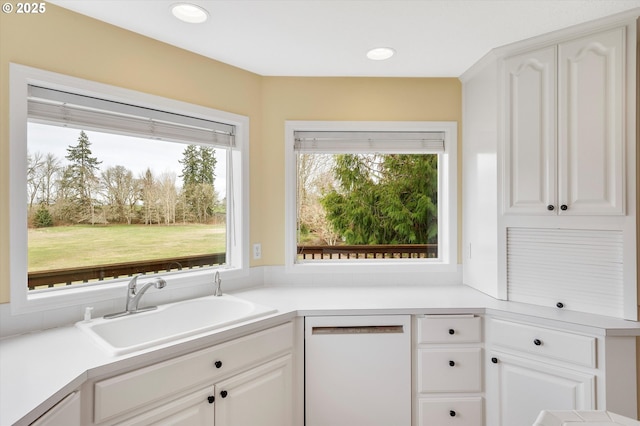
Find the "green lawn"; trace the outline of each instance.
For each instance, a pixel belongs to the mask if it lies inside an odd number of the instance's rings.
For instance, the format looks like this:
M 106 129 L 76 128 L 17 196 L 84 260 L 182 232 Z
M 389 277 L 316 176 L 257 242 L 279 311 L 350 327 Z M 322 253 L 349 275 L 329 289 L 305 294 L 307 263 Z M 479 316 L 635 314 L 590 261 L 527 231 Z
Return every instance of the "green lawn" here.
M 63 226 L 28 230 L 28 271 L 36 271 L 145 260 L 224 252 L 226 236 L 225 225 L 210 225 L 189 224 L 185 225 L 125 225 L 91 226 L 87 225 Z

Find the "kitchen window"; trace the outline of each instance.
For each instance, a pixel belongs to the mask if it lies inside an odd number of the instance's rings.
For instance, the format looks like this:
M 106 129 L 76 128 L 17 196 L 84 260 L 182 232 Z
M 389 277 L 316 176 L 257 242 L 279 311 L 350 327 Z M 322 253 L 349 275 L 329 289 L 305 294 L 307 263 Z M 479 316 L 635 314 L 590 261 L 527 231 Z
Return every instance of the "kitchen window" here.
M 11 178 L 11 199 L 27 201 L 11 205 L 11 261 L 12 305 L 21 306 L 44 304 L 65 293 L 70 295 L 121 284 L 136 274 L 172 276 L 174 282 L 212 268 L 237 272 L 247 268 L 247 258 L 242 249 L 247 233 L 243 232 L 246 176 L 246 118 L 223 112 L 33 69 L 12 64 Z
M 456 124 L 448 122 L 306 122 L 290 121 L 286 123 L 287 218 L 286 259 L 288 270 L 347 270 L 398 267 L 415 270 L 452 271 L 457 262 L 456 215 Z

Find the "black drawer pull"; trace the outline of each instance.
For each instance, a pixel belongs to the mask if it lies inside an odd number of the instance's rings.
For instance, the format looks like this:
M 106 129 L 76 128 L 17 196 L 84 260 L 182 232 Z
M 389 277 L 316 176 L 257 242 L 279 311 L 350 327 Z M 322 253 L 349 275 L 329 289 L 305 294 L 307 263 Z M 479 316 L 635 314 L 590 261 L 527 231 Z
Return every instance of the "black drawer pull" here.
M 222 398 L 226 398 L 228 394 L 228 393 L 226 390 L 222 390 L 220 393 L 220 395 Z
M 455 362 L 452 360 L 449 361 L 449 366 L 453 367 L 455 366 Z
M 455 417 L 456 416 L 456 412 L 454 410 L 450 410 L 449 414 L 451 417 Z
M 454 335 L 455 334 L 455 330 L 453 329 L 449 329 L 448 332 L 450 335 Z
M 539 346 L 543 345 L 542 344 L 542 341 L 539 339 L 534 339 L 534 342 L 533 340 L 534 345 Z
M 217 369 L 218 367 L 218 369 L 222 367 L 222 362 L 218 360 L 217 362 L 216 360 L 214 364 Z
M 496 364 L 498 363 L 498 359 L 496 357 L 492 357 L 491 360 L 492 363 Z
M 214 403 L 215 399 L 215 397 L 213 396 L 208 396 L 207 399 L 210 404 Z
M 558 302 L 556 305 L 556 307 L 561 309 L 562 307 L 563 309 L 564 305 L 562 302 Z

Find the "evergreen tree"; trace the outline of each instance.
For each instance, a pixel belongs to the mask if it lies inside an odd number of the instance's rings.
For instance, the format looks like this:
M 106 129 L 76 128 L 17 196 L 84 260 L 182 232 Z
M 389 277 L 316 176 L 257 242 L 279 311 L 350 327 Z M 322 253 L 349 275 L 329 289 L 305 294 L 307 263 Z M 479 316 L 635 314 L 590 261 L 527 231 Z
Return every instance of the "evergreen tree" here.
M 345 240 L 346 244 L 424 244 L 437 242 L 437 155 L 407 155 L 403 154 L 383 155 L 336 155 L 334 174 L 338 187 L 327 192 L 321 199 L 327 218 L 333 227 Z
M 51 214 L 47 208 L 44 204 L 40 204 L 40 205 L 34 216 L 33 220 L 33 224 L 36 228 L 49 227 L 53 226 L 53 218 Z
M 217 160 L 214 155 L 214 149 L 210 147 L 200 147 L 199 152 L 199 159 L 198 182 L 202 184 L 207 184 L 213 186 L 215 178 L 215 168 Z
M 214 149 L 210 147 L 203 147 L 195 145 L 188 145 L 183 152 L 183 159 L 178 161 L 183 165 L 181 174 L 183 185 L 182 189 L 183 193 L 184 205 L 186 212 L 182 212 L 184 217 L 189 216 L 200 222 L 205 222 L 213 215 L 216 199 L 214 188 L 216 159 Z
M 97 192 L 99 165 L 102 163 L 93 156 L 90 148 L 91 144 L 88 137 L 84 131 L 81 131 L 78 140 L 78 144 L 67 148 L 67 154 L 65 157 L 70 163 L 65 170 L 63 178 L 63 184 L 67 191 L 68 197 L 75 209 L 76 217 L 77 222 L 89 221 L 95 223 L 94 203 L 93 194 Z

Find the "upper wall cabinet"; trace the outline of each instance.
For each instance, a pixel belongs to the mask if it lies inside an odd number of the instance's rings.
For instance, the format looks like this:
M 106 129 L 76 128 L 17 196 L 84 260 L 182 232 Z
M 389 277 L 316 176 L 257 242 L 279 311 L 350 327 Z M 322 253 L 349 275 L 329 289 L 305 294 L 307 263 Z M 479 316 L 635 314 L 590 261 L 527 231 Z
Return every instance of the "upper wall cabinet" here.
M 504 214 L 550 215 L 621 215 L 625 213 L 624 192 L 625 161 L 624 148 L 625 27 L 565 42 L 545 48 L 508 57 L 504 61 L 505 94 L 504 129 L 505 138 L 504 155 L 505 169 Z

